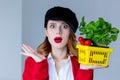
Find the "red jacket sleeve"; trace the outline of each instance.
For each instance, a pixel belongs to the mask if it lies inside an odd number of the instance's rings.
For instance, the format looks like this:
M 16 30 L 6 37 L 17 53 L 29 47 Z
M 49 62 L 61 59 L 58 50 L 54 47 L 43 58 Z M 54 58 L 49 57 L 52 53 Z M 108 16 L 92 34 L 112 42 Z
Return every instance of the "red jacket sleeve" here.
M 25 65 L 23 75 L 23 80 L 48 80 L 48 64 L 47 59 L 46 59 L 41 62 L 36 62 L 30 57 L 28 57 L 25 62 Z
M 80 69 L 80 65 L 75 57 L 71 57 L 72 65 L 73 70 L 74 80 L 93 80 L 93 70 L 84 70 Z

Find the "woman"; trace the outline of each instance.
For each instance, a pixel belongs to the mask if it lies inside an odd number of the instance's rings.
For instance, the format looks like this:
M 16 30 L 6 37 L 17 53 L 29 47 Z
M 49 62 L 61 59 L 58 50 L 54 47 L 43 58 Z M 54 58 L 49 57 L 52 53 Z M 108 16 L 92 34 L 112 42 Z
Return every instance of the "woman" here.
M 79 64 L 77 60 L 77 55 L 76 42 L 75 32 L 76 32 L 78 26 L 78 22 L 76 16 L 74 12 L 67 8 L 56 6 L 58 7 L 54 7 L 48 10 L 45 16 L 45 23 L 44 27 L 45 27 L 46 38 L 44 42 L 39 46 L 38 45 L 37 51 L 34 51 L 30 46 L 23 44 L 22 48 L 24 52 L 20 53 L 27 56 L 28 56 L 25 62 L 25 65 L 23 75 L 23 80 L 93 80 L 93 70 L 91 69 L 102 67 L 100 66 L 86 66 L 82 64 Z

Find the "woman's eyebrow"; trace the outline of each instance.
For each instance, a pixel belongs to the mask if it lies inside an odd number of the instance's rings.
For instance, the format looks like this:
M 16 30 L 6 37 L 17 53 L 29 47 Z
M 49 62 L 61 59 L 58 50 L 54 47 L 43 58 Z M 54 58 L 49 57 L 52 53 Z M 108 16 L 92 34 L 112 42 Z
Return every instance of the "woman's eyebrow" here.
M 65 25 L 69 26 L 66 22 L 62 22 L 63 25 Z
M 51 22 L 49 23 L 51 24 L 55 24 L 57 23 Z

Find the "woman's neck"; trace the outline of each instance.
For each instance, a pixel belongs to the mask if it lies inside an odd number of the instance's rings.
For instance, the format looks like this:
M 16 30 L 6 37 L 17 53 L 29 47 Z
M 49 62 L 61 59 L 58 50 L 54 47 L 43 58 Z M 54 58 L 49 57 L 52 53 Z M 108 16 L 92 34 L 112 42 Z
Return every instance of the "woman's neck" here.
M 59 71 L 62 65 L 64 64 L 68 57 L 67 54 L 67 47 L 60 49 L 56 48 L 52 48 L 52 50 L 51 54 L 53 58 L 54 62 L 55 60 L 55 65 L 57 73 L 58 75 L 59 73 Z
M 60 49 L 56 48 L 52 48 L 52 50 L 51 54 L 54 60 L 59 61 L 67 59 L 67 47 L 63 48 L 58 48 Z

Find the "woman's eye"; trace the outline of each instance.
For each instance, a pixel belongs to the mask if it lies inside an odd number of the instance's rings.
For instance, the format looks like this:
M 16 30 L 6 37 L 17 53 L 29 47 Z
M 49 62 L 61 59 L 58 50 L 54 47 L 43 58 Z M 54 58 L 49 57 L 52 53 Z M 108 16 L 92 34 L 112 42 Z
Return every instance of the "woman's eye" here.
M 66 29 L 68 28 L 68 25 L 64 25 L 63 28 Z
M 51 27 L 52 29 L 56 27 L 54 25 L 50 25 L 50 29 Z

